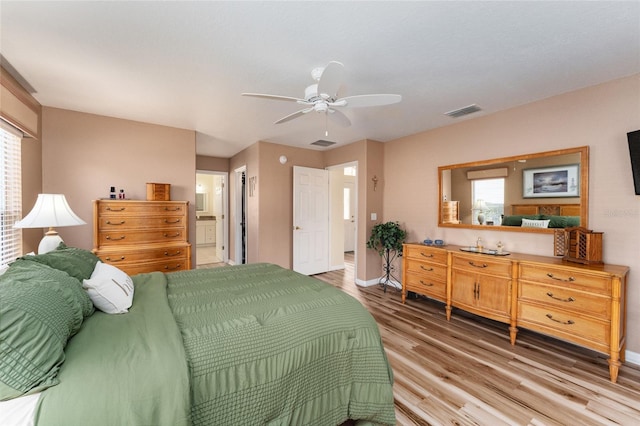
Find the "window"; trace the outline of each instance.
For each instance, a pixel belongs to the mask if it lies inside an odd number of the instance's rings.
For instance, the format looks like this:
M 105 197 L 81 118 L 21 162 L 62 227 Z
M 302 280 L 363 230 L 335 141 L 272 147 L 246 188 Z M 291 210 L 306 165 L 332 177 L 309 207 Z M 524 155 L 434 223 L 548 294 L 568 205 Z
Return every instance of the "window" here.
M 485 222 L 492 222 L 498 226 L 501 222 L 501 217 L 504 213 L 504 192 L 505 178 L 496 178 L 494 179 L 481 179 L 472 181 L 472 205 L 475 205 L 477 200 L 484 200 L 487 206 L 487 210 L 483 212 L 485 218 Z M 473 211 L 472 220 L 472 224 L 478 224 L 478 212 Z
M 349 166 L 344 168 L 344 176 L 356 176 L 356 167 L 354 166 Z
M 0 243 L 0 266 L 5 265 L 13 261 L 22 254 L 22 234 L 21 229 L 14 228 L 14 223 L 22 218 L 21 193 L 21 138 L 16 131 L 0 121 L 0 137 L 2 141 L 2 146 L 0 150 Z
M 351 188 L 344 188 L 343 191 L 343 219 L 348 221 L 351 217 Z

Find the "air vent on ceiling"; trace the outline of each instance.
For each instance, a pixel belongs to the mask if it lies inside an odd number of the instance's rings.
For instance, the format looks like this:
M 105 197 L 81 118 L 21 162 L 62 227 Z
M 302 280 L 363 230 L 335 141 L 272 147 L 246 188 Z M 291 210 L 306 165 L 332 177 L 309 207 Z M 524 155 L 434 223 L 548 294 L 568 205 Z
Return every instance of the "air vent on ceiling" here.
M 336 142 L 329 141 L 325 140 L 318 140 L 316 141 L 311 143 L 311 145 L 314 145 L 324 147 L 330 146 L 336 144 Z
M 444 114 L 451 117 L 456 118 L 470 114 L 476 112 L 481 111 L 481 108 L 474 104 L 458 109 L 447 112 Z

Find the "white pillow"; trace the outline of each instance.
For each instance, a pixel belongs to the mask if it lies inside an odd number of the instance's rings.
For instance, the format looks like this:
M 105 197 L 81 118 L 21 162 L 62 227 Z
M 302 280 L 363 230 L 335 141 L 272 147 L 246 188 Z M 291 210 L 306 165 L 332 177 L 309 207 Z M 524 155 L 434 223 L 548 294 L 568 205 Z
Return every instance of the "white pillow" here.
M 535 220 L 523 218 L 522 221 L 522 227 L 540 228 L 548 228 L 548 226 L 550 222 L 550 220 Z
M 134 290 L 132 279 L 123 271 L 114 266 L 98 261 L 90 278 L 83 280 L 83 287 L 87 292 L 95 307 L 103 312 L 111 314 L 122 313 L 128 312 L 128 308 L 132 305 Z

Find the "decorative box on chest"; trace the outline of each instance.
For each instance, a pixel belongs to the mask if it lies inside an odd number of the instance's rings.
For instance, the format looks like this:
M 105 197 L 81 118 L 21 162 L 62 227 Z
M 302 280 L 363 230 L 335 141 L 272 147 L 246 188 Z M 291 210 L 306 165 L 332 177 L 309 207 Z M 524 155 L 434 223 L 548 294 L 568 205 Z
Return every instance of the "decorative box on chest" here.
M 94 253 L 104 262 L 118 267 L 130 275 L 155 271 L 167 272 L 190 269 L 191 261 L 191 245 L 188 241 L 188 201 L 141 201 L 123 200 L 119 201 L 97 200 L 94 204 Z
M 554 238 L 554 251 L 556 255 L 563 255 L 563 259 L 572 262 L 587 264 L 599 264 L 603 263 L 602 232 L 595 232 L 582 227 L 571 227 L 556 231 Z

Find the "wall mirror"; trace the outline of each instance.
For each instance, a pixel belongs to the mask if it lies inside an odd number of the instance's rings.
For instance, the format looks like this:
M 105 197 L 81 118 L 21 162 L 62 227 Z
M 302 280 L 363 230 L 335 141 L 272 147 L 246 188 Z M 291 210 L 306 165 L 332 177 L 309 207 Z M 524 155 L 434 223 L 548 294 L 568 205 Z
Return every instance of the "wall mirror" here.
M 588 146 L 444 166 L 438 167 L 439 181 L 439 205 L 438 224 L 442 227 L 473 228 L 490 228 L 494 230 L 524 232 L 553 233 L 555 229 L 573 226 L 588 227 L 588 194 L 589 154 Z

